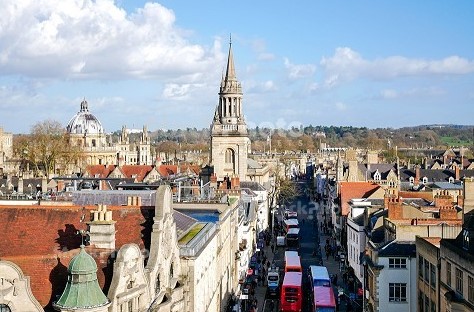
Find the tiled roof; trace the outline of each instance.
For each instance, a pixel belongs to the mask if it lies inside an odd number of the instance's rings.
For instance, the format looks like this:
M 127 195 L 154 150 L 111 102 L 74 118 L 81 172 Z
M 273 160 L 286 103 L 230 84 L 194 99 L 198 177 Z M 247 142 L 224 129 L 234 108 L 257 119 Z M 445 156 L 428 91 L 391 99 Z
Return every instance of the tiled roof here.
M 120 167 L 120 168 L 124 175 L 128 178 L 133 178 L 138 182 L 142 182 L 144 178 L 153 168 L 152 166 L 146 165 L 124 165 Z
M 354 198 L 366 198 L 376 191 L 376 190 L 380 188 L 380 185 L 374 183 L 360 182 L 340 182 L 340 191 L 341 205 L 342 215 L 347 215 L 350 208 L 349 201 Z
M 86 167 L 86 171 L 89 177 L 107 178 L 111 172 L 115 169 L 115 165 L 107 165 L 109 166 L 103 165 L 90 165 Z
M 156 169 L 162 177 L 166 177 L 177 174 L 178 172 L 178 167 L 175 165 L 161 165 L 156 168 Z

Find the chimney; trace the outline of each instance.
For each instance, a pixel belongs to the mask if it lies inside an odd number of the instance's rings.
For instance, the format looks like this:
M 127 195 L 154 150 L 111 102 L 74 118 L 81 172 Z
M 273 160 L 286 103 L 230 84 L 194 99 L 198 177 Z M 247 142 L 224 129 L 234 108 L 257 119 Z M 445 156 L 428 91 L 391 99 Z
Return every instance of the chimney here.
M 210 186 L 214 188 L 217 188 L 217 175 L 214 173 L 213 173 L 210 178 Z
M 420 179 L 420 168 L 417 164 L 415 167 L 415 172 L 414 185 L 419 185 Z
M 402 197 L 391 197 L 388 202 L 388 218 L 392 220 L 398 220 L 403 219 L 402 201 Z
M 47 186 L 48 182 L 46 177 L 44 175 L 42 178 L 41 185 L 41 189 L 42 193 L 46 193 L 47 191 Z
M 435 207 L 439 208 L 437 207 L 451 206 L 454 200 L 447 190 L 443 190 L 439 192 L 441 193 L 436 194 L 434 198 L 435 206 Z
M 89 240 L 91 245 L 94 245 L 98 248 L 115 249 L 115 232 L 116 234 L 115 225 L 116 221 L 113 221 L 112 215 L 112 211 L 107 210 L 107 206 L 99 204 L 97 210 L 91 211 L 91 221 L 87 222 L 89 235 Z
M 462 191 L 460 191 L 457 197 L 457 204 L 458 206 L 463 207 L 464 205 L 464 197 Z
M 439 216 L 441 220 L 453 220 L 457 219 L 457 213 L 456 209 L 452 206 L 441 206 L 439 209 Z
M 460 179 L 460 170 L 459 166 L 455 165 L 455 175 L 454 179 L 457 181 L 461 180 Z
M 24 182 L 23 177 L 20 176 L 18 180 L 17 191 L 19 194 L 23 194 L 24 190 Z
M 233 176 L 231 179 L 231 189 L 240 189 L 240 180 L 239 176 Z

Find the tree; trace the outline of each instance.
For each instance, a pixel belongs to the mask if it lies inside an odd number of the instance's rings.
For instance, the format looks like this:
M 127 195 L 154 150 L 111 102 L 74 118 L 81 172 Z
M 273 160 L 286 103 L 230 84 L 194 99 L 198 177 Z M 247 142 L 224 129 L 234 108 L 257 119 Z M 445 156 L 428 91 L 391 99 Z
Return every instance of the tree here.
M 54 172 L 56 165 L 63 165 L 65 169 L 69 164 L 75 164 L 84 157 L 80 146 L 72 145 L 65 130 L 59 122 L 51 120 L 48 120 L 34 124 L 29 135 L 19 137 L 14 143 L 14 153 L 21 160 L 30 164 L 34 167 L 37 174 L 41 173 L 48 178 L 50 174 Z

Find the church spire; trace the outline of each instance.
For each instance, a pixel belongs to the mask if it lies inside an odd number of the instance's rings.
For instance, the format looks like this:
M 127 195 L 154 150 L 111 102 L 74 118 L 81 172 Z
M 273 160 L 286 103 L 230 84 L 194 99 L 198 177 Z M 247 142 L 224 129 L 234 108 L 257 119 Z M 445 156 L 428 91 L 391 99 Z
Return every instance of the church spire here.
M 231 81 L 229 80 L 235 81 L 236 79 L 235 69 L 234 64 L 232 48 L 232 41 L 230 36 L 229 47 L 228 57 L 227 66 L 225 80 L 227 81 Z

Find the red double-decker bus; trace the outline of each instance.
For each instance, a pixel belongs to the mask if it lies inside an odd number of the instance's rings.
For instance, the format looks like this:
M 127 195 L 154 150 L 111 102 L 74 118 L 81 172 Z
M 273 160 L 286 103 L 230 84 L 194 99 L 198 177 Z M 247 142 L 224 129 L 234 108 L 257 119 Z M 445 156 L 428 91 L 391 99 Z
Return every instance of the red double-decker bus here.
M 302 272 L 287 272 L 286 271 L 281 289 L 280 310 L 283 312 L 297 311 L 301 311 L 302 305 Z
M 312 312 L 336 312 L 336 302 L 333 287 L 317 286 L 313 288 L 313 307 Z

